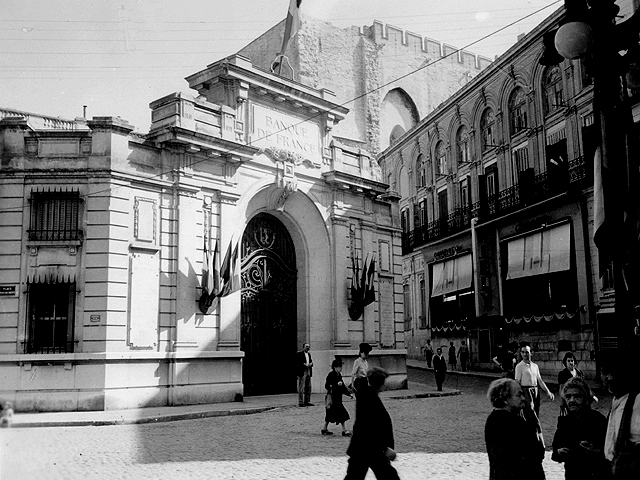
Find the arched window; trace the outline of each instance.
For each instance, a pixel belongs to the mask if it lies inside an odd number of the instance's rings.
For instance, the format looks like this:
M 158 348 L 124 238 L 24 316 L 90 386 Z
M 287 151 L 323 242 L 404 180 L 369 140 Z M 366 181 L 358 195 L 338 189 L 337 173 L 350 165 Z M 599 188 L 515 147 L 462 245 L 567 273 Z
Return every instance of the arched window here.
M 446 152 L 444 142 L 439 141 L 436 147 L 435 153 L 436 161 L 437 174 L 446 174 Z
M 456 137 L 457 155 L 458 164 L 462 164 L 470 162 L 470 156 L 469 137 L 467 128 L 465 126 L 461 126 L 458 130 Z
M 415 166 L 416 176 L 416 187 L 418 188 L 426 186 L 426 166 L 424 160 L 424 156 L 421 154 L 417 157 Z
M 509 101 L 509 114 L 511 135 L 514 135 L 527 128 L 526 96 L 522 88 L 517 88 L 512 94 Z
M 561 70 L 559 66 L 552 66 L 546 70 L 543 79 L 543 93 L 544 113 L 547 115 L 563 107 L 563 90 Z
M 496 146 L 495 133 L 495 118 L 493 112 L 491 108 L 487 108 L 483 113 L 481 119 L 480 124 L 482 147 L 483 152 Z

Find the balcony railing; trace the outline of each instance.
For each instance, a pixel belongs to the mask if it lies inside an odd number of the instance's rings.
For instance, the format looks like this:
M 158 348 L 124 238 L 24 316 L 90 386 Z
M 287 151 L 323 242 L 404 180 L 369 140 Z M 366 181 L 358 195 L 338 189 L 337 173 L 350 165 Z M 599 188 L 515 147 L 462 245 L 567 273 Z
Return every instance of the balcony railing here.
M 566 171 L 560 174 L 549 176 L 546 172 L 527 179 L 524 176 L 519 184 L 500 191 L 495 195 L 487 197 L 485 201 L 479 201 L 474 203 L 469 207 L 458 208 L 444 219 L 434 221 L 403 234 L 403 254 L 407 254 L 416 248 L 438 239 L 460 232 L 470 227 L 471 218 L 477 218 L 481 223 L 513 212 L 574 188 L 583 186 L 586 180 L 592 180 L 591 169 L 587 167 L 584 157 L 578 157 L 570 162 Z

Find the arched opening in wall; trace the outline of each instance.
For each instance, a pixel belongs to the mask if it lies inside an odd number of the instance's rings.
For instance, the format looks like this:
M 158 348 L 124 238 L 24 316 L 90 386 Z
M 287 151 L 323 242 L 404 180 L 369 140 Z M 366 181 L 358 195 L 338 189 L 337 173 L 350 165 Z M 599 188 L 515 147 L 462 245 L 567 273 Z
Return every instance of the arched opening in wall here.
M 296 387 L 291 375 L 281 374 L 274 375 L 274 372 L 282 372 L 283 367 L 290 364 L 291 352 L 296 352 L 297 342 L 297 286 L 296 253 L 291 236 L 282 222 L 272 215 L 265 213 L 258 213 L 248 224 L 242 237 L 241 264 L 241 349 L 246 353 L 243 362 L 243 382 L 245 395 L 258 395 L 288 393 L 294 392 Z
M 411 97 L 402 88 L 397 88 L 388 92 L 385 96 L 382 103 L 380 118 L 380 149 L 381 151 L 387 148 L 405 132 L 409 130 L 419 122 L 419 114 L 415 104 Z
M 389 139 L 389 145 L 391 145 L 395 144 L 398 139 L 406 132 L 404 128 L 400 125 L 396 125 L 392 130 Z

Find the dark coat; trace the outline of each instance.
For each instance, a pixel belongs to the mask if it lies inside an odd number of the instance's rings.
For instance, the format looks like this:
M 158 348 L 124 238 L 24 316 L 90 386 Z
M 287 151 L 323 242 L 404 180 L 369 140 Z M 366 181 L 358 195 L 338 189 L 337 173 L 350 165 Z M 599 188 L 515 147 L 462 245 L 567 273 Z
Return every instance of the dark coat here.
M 559 416 L 557 428 L 553 441 L 553 449 L 552 460 L 565 463 L 565 479 L 570 480 L 605 479 L 608 471 L 608 465 L 603 452 L 608 420 L 601 413 L 590 408 L 587 408 L 577 413 L 569 412 L 567 416 Z M 588 451 L 580 446 L 580 441 L 586 441 L 601 450 L 599 454 Z M 558 454 L 559 448 L 566 448 L 570 451 L 566 458 Z
M 437 374 L 444 374 L 447 370 L 446 360 L 445 360 L 444 356 L 440 357 L 436 355 L 436 356 L 433 357 L 433 364 L 434 372 Z
M 535 425 L 528 423 L 519 415 L 502 409 L 494 409 L 488 417 L 485 426 L 485 439 L 490 467 L 490 480 L 541 480 L 545 478 L 542 462 L 544 457 L 544 446 L 537 440 Z
M 573 378 L 573 377 L 570 371 L 566 368 L 565 368 L 559 372 L 558 377 L 558 384 L 561 388 L 569 379 Z M 576 368 L 576 377 L 579 378 L 583 378 L 583 372 Z
M 351 457 L 364 457 L 369 458 L 376 455 L 383 454 L 387 448 L 394 449 L 394 441 L 392 421 L 378 394 L 373 388 L 367 386 L 359 389 L 356 393 L 356 414 L 351 441 L 346 453 Z
M 350 392 L 344 384 L 341 374 L 333 370 L 327 374 L 325 382 L 325 388 L 332 401 L 331 407 L 326 409 L 325 422 L 330 423 L 343 423 L 351 418 L 343 404 L 342 396 L 345 395 L 351 396 Z M 338 384 L 343 381 L 342 385 Z
M 296 355 L 296 374 L 299 378 L 304 375 L 306 367 L 305 368 L 306 359 L 304 351 L 299 351 Z M 312 372 L 313 368 L 311 367 L 309 370 L 309 377 L 312 377 Z M 310 362 L 312 362 L 311 354 L 308 351 Z

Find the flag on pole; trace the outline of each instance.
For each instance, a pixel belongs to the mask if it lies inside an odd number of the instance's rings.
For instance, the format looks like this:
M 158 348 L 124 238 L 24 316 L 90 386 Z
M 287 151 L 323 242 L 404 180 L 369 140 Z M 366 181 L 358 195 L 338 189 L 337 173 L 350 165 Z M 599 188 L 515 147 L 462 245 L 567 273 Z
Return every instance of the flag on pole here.
M 373 303 L 375 299 L 374 278 L 376 261 L 374 254 L 368 253 L 364 264 L 361 283 L 362 287 L 362 301 L 363 307 Z
M 202 274 L 202 292 L 199 301 L 199 306 L 202 313 L 208 314 L 217 303 L 217 297 L 220 291 L 220 272 L 218 246 L 218 239 L 215 240 L 213 253 L 209 250 L 207 239 L 205 238 L 204 248 L 205 258 Z
M 289 8 L 285 24 L 285 29 L 284 33 L 282 46 L 280 54 L 283 56 L 290 40 L 295 34 L 299 30 L 301 22 L 300 13 L 300 7 L 303 0 L 290 0 Z
M 237 263 L 239 242 L 234 242 L 233 237 L 227 249 L 220 274 L 221 280 L 220 278 L 221 286 L 219 296 L 224 297 L 239 290 L 239 279 L 237 273 Z

